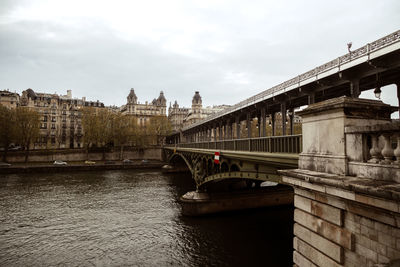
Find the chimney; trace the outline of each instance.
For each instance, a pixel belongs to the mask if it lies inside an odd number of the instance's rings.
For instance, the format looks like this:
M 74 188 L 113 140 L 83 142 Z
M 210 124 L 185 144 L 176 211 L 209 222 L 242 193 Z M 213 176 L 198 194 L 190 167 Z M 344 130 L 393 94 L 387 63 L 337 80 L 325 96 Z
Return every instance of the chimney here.
M 72 97 L 72 90 L 67 90 L 67 98 L 71 99 Z

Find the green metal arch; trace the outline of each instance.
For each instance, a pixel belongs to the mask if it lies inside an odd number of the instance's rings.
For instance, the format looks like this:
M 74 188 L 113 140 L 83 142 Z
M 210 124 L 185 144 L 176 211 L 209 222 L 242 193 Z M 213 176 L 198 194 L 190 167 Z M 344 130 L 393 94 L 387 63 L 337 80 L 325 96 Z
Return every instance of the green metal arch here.
M 178 157 L 178 156 L 182 158 L 186 164 L 192 174 L 194 173 L 193 167 L 191 165 L 189 161 L 182 153 L 177 152 L 173 153 L 169 158 L 168 160 L 169 164 L 174 157 Z

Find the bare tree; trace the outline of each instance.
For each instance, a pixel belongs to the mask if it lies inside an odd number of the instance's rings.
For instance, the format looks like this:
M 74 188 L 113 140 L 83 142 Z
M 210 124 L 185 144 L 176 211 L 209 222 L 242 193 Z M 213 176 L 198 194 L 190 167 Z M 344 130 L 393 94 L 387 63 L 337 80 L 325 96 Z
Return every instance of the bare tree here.
M 26 107 L 19 107 L 16 109 L 15 120 L 16 140 L 25 147 L 25 161 L 27 163 L 31 144 L 36 140 L 39 135 L 40 120 L 40 116 L 37 112 Z
M 9 109 L 4 106 L 0 105 L 0 143 L 4 148 L 3 157 L 3 161 L 6 162 L 7 160 L 7 154 L 9 145 L 12 143 L 15 138 L 15 123 L 14 125 L 15 117 L 15 110 Z

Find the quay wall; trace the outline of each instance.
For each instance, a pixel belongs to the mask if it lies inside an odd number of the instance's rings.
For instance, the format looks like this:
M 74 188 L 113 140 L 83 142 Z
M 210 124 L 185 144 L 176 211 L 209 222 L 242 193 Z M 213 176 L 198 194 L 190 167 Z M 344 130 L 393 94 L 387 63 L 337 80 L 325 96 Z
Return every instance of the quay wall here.
M 96 151 L 90 151 L 87 156 L 86 150 L 82 149 L 70 149 L 68 150 L 30 151 L 29 153 L 28 162 L 52 162 L 56 160 L 69 161 L 84 161 L 88 160 L 92 161 L 109 160 L 120 160 L 120 150 L 109 151 L 105 152 L 103 157 L 103 152 L 98 150 Z M 134 149 L 130 149 L 124 150 L 122 159 L 139 160 L 145 159 L 150 160 L 163 160 L 163 152 L 161 147 L 153 147 L 155 148 Z M 21 163 L 25 161 L 25 151 L 13 151 L 7 153 L 7 162 L 12 163 Z

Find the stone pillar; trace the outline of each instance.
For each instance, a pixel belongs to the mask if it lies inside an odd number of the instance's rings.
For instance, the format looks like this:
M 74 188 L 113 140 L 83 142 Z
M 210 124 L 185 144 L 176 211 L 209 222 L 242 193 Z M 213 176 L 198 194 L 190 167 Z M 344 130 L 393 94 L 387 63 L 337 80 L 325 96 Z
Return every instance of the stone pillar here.
M 350 148 L 346 149 L 346 140 L 353 137 L 345 135 L 345 127 L 350 126 L 362 126 L 380 123 L 386 123 L 390 121 L 390 115 L 392 108 L 388 105 L 384 104 L 380 101 L 346 97 L 339 97 L 314 104 L 302 111 L 298 112 L 302 119 L 303 148 L 299 158 L 299 168 L 330 173 L 347 175 L 347 161 L 348 157 L 358 157 L 352 154 L 362 153 L 359 151 L 355 151 Z M 363 140 L 354 140 L 354 142 L 360 142 Z M 355 147 L 359 143 L 354 143 Z
M 249 111 L 246 116 L 246 120 L 247 134 L 247 138 L 251 138 L 251 115 Z
M 286 110 L 287 112 L 286 108 L 286 104 L 284 101 L 282 104 L 281 102 L 281 107 L 282 123 L 282 136 L 285 136 L 286 134 Z
M 264 106 L 261 110 L 261 120 L 259 128 L 260 126 L 261 128 L 261 136 L 264 137 L 266 136 L 266 109 Z

